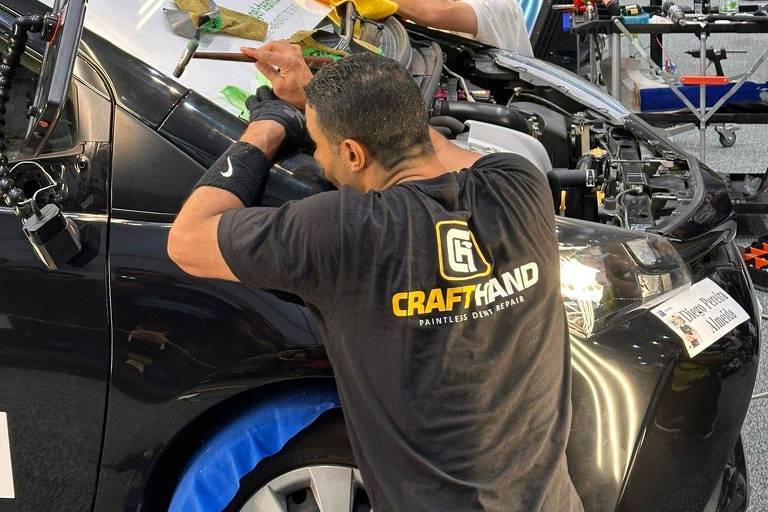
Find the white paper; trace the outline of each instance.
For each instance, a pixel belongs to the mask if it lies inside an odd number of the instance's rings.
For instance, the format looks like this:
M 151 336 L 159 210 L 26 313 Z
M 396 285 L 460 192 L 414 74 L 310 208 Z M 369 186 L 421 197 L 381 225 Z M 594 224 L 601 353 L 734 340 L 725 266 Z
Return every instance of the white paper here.
M 15 498 L 11 460 L 10 443 L 6 412 L 0 412 L 0 498 Z
M 731 296 L 710 279 L 706 278 L 692 286 L 687 291 L 680 294 L 652 310 L 652 313 L 674 331 L 681 339 L 690 357 L 694 357 L 745 321 L 749 319 L 749 315 Z
M 178 9 L 171 0 L 93 0 L 88 3 L 85 20 L 85 28 L 103 37 L 130 54 L 157 68 L 170 77 L 188 41 L 172 32 L 163 9 Z M 297 31 L 313 29 L 330 13 L 330 7 L 316 0 L 217 0 L 217 5 L 247 14 L 253 9 L 264 15 L 259 17 L 269 24 L 267 40 L 288 38 Z M 255 90 L 254 76 L 256 70 L 254 64 L 235 62 L 201 61 L 192 60 L 178 81 L 234 113 L 239 113 L 220 96 L 220 91 L 230 84 L 250 92 Z M 207 34 L 203 33 L 198 51 L 239 52 L 240 47 L 260 47 L 262 42 L 219 34 Z M 45 4 L 52 5 L 53 0 L 44 0 Z

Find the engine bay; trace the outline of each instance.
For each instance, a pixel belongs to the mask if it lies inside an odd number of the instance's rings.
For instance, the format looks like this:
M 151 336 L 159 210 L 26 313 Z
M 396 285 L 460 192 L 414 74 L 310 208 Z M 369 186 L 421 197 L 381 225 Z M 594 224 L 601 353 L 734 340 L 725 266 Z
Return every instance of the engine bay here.
M 391 33 L 386 37 L 385 54 L 397 59 L 411 71 L 429 109 L 431 126 L 456 144 L 485 154 L 496 151 L 514 152 L 532 160 L 545 172 L 552 191 L 556 214 L 620 227 L 658 232 L 668 223 L 685 212 L 695 202 L 699 173 L 691 170 L 692 159 L 673 147 L 649 126 L 630 115 L 619 120 L 585 104 L 561 87 L 528 79 L 520 69 L 499 64 L 495 49 L 450 34 L 438 33 L 407 24 L 408 29 L 395 20 L 384 28 Z M 536 158 L 545 152 L 545 159 Z

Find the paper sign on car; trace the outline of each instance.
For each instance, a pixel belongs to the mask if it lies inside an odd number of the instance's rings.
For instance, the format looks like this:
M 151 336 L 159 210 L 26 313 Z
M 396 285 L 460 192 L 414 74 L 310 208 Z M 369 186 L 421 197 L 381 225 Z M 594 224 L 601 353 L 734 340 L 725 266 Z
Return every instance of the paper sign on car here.
M 7 417 L 5 412 L 0 412 L 0 498 L 15 498 L 12 470 L 10 446 L 8 430 Z
M 669 327 L 681 338 L 689 356 L 693 357 L 707 348 L 743 322 L 749 319 L 749 315 L 733 298 L 714 282 L 707 278 L 689 287 L 691 288 L 650 311 Z

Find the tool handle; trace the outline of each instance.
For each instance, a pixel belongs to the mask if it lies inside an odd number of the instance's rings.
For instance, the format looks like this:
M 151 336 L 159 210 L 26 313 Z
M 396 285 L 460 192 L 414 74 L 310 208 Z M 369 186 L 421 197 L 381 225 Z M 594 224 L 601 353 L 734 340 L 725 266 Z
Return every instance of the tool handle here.
M 244 62 L 255 62 L 257 60 L 238 52 L 196 52 L 192 58 L 199 59 Z
M 236 52 L 195 52 L 192 58 L 200 59 L 241 62 L 249 62 L 254 63 L 258 60 L 250 57 L 242 53 Z M 304 57 L 304 61 L 309 65 L 323 65 L 333 62 L 333 59 L 326 57 Z

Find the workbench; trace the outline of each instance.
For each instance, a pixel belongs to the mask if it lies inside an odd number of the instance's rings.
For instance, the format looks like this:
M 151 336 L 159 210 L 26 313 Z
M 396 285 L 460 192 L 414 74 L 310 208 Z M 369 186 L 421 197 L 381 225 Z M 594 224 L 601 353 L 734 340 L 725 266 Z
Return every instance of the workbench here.
M 621 17 L 601 19 L 572 24 L 569 30 L 577 36 L 577 43 L 584 37 L 589 37 L 591 42 L 602 35 L 608 36 L 611 61 L 611 81 L 610 94 L 620 100 L 621 92 L 621 36 L 626 36 L 635 48 L 658 73 L 662 78 L 666 76 L 631 36 L 637 34 L 659 35 L 664 34 L 693 34 L 699 38 L 700 77 L 706 76 L 707 66 L 707 39 L 711 34 L 726 33 L 754 34 L 761 33 L 768 34 L 768 23 L 744 21 L 709 22 L 686 19 L 684 24 L 670 23 L 624 24 Z M 752 124 L 768 124 L 768 104 L 762 109 L 755 110 L 748 113 L 720 110 L 724 105 L 754 73 L 768 56 L 768 44 L 765 48 L 755 49 L 761 54 L 750 69 L 709 109 L 706 104 L 706 83 L 699 83 L 699 106 L 695 106 L 678 90 L 676 84 L 666 81 L 688 111 L 681 117 L 681 112 L 657 113 L 641 115 L 654 126 L 668 126 L 691 122 L 698 125 L 700 132 L 700 158 L 703 162 L 706 158 L 705 132 L 708 124 L 739 124 L 747 121 Z M 590 77 L 595 84 L 598 76 L 595 50 L 596 44 L 590 44 Z M 581 62 L 578 54 L 577 61 Z

